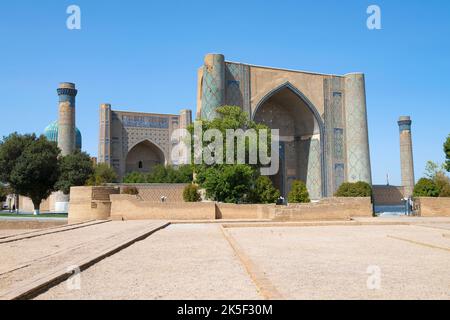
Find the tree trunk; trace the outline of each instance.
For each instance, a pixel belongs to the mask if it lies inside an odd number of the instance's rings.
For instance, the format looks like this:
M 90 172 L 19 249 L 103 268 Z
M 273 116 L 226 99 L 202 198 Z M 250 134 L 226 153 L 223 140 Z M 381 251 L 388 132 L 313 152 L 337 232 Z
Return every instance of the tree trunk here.
M 34 215 L 39 215 L 40 205 L 42 201 L 41 199 L 32 199 L 32 200 L 34 207 Z

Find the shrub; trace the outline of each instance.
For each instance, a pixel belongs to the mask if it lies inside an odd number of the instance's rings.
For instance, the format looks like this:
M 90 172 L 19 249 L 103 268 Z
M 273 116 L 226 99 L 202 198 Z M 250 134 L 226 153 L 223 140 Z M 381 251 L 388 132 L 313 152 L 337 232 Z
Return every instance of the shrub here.
M 139 194 L 139 190 L 135 187 L 130 187 L 128 186 L 123 188 L 121 193 L 123 194 L 132 195 L 137 195 Z
M 444 185 L 440 191 L 439 197 L 450 197 L 450 185 L 445 185 L 445 187 Z
M 417 183 L 414 188 L 414 196 L 417 197 L 438 197 L 440 192 L 438 187 L 434 181 L 430 179 L 426 178 L 421 178 Z
M 288 196 L 288 201 L 291 203 L 309 203 L 310 201 L 309 194 L 305 183 L 301 181 L 297 180 L 292 183 L 292 185 L 291 190 Z
M 347 182 L 342 184 L 338 189 L 335 195 L 337 197 L 371 197 L 372 195 L 372 188 L 369 184 L 365 182 L 359 181 L 360 182 L 353 183 Z
M 185 202 L 197 202 L 201 201 L 201 197 L 198 186 L 193 184 L 189 184 L 191 185 L 186 186 L 183 192 L 183 198 Z
M 256 181 L 254 186 L 251 192 L 250 201 L 253 203 L 261 203 L 263 204 L 276 203 L 276 202 L 280 196 L 280 192 L 273 185 L 272 181 L 266 176 L 260 176 Z

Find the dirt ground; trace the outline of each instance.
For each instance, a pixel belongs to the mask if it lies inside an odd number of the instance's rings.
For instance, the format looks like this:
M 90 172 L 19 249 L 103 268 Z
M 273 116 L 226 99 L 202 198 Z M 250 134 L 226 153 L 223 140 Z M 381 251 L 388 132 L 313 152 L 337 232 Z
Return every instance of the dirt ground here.
M 417 225 L 281 227 L 227 228 L 226 232 L 237 243 L 238 249 L 232 247 L 223 234 L 220 225 L 202 224 L 172 225 L 98 263 L 81 273 L 79 290 L 69 287 L 66 281 L 39 296 L 37 299 L 262 299 L 261 289 L 273 290 L 283 299 L 450 299 L 450 232 L 448 223 L 421 226 Z

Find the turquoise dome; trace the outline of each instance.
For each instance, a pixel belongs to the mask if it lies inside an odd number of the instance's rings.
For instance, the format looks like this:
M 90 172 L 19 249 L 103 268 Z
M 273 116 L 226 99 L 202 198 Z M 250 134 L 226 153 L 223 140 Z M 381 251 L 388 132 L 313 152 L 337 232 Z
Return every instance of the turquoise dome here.
M 44 131 L 44 134 L 49 141 L 57 142 L 58 138 L 58 121 L 54 121 L 54 122 L 47 126 Z M 80 131 L 77 127 L 76 130 L 76 148 L 80 150 L 81 150 L 82 146 L 82 136 Z

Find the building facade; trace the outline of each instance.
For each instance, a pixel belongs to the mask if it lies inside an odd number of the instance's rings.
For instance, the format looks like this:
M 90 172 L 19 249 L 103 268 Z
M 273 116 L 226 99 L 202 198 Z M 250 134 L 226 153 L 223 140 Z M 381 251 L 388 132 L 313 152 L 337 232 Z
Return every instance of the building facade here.
M 99 125 L 100 129 L 98 159 L 98 163 L 105 163 L 114 168 L 119 177 L 122 178 L 128 173 L 137 172 L 147 173 L 151 171 L 154 166 L 158 164 L 165 165 L 172 165 L 171 158 L 172 148 L 178 141 L 173 134 L 176 129 L 185 129 L 192 123 L 192 112 L 189 110 L 182 110 L 179 115 L 171 114 L 161 114 L 119 111 L 113 110 L 110 104 L 102 104 L 100 107 L 100 121 Z
M 197 109 L 197 118 L 212 119 L 216 116 L 216 108 L 225 105 L 240 106 L 253 121 L 265 124 L 271 128 L 280 130 L 280 168 L 278 174 L 270 178 L 283 195 L 287 195 L 294 180 L 301 180 L 306 183 L 312 200 L 332 196 L 343 182 L 372 182 L 368 135 L 365 83 L 364 73 L 352 73 L 345 75 L 322 74 L 258 66 L 226 61 L 222 54 L 208 54 L 198 72 Z

